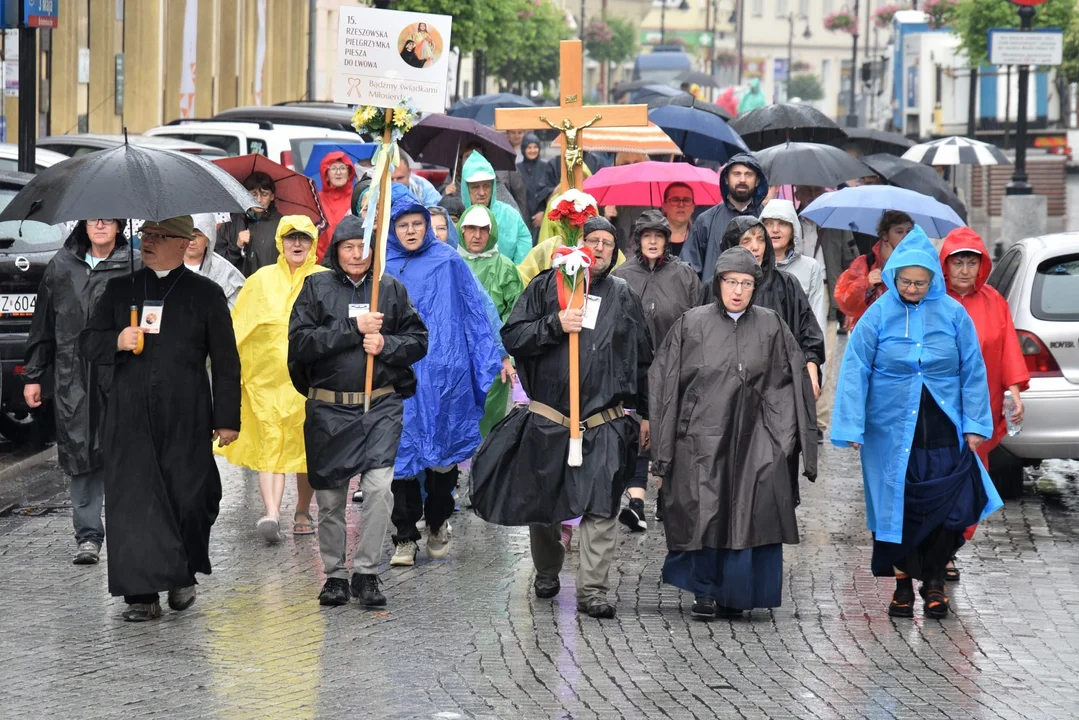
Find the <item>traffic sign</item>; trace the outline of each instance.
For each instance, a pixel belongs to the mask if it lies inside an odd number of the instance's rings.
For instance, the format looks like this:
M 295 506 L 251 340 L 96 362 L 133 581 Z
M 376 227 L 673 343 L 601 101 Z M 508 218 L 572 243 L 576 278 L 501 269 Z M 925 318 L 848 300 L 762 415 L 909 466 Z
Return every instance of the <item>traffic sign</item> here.
M 58 10 L 59 0 L 23 0 L 23 9 L 22 22 L 26 27 L 45 28 L 53 29 L 58 27 Z
M 995 65 L 1023 65 L 1056 66 L 1062 64 L 1063 32 L 1061 28 L 1045 28 L 1034 30 L 1019 30 L 1007 28 L 994 28 L 989 30 L 988 39 L 989 43 L 989 63 Z

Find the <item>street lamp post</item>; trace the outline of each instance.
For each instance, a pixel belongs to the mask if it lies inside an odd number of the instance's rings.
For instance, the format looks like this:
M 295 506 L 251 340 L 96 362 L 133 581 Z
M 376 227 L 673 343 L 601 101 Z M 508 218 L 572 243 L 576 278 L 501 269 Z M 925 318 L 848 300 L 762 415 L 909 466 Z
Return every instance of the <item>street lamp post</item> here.
M 793 11 L 788 14 L 789 30 L 787 53 L 786 101 L 789 102 L 791 95 L 791 81 L 793 73 L 793 45 L 795 20 L 800 19 L 806 21 L 806 26 L 803 35 L 803 39 L 810 39 L 812 36 L 809 26 L 809 18 L 803 13 L 796 14 Z
M 854 32 L 852 35 L 852 56 L 850 74 L 850 90 L 848 114 L 846 123 L 848 127 L 857 127 L 857 115 L 855 106 L 857 81 L 856 77 L 857 67 L 857 59 L 858 37 L 857 17 L 859 10 L 859 0 L 854 0 L 853 14 L 855 19 L 854 24 Z
M 665 20 L 667 4 L 668 0 L 661 0 L 661 32 L 660 45 L 665 45 Z M 682 11 L 686 11 L 690 9 L 690 6 L 688 0 L 682 0 L 678 9 Z
M 737 85 L 741 85 L 743 80 L 744 59 L 743 55 L 744 49 L 744 4 L 745 0 L 737 0 L 737 60 L 738 64 L 737 77 Z
M 1033 195 L 1033 186 L 1029 183 L 1026 169 L 1027 121 L 1027 107 L 1029 87 L 1029 66 L 1024 64 L 1018 67 L 1018 110 L 1016 118 L 1016 149 L 1013 177 L 1006 187 L 1006 195 Z M 1036 8 L 1032 6 L 1022 6 L 1018 10 L 1021 22 L 1021 31 L 1031 31 Z

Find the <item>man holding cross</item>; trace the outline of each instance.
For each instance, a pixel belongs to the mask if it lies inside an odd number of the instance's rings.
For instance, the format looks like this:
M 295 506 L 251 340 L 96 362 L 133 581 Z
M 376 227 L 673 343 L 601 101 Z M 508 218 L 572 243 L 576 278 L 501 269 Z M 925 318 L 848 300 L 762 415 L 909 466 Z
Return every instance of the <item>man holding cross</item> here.
M 584 224 L 582 245 L 594 253 L 585 308 L 561 310 L 558 285 L 564 281 L 559 269 L 543 271 L 526 287 L 502 330 L 503 343 L 515 360 L 521 381 L 531 401 L 527 407 L 517 407 L 495 427 L 479 450 L 472 466 L 472 501 L 480 517 L 500 525 L 530 525 L 531 550 L 537 574 L 533 587 L 538 598 L 551 598 L 558 594 L 565 550 L 561 542 L 561 521 L 583 516 L 580 528 L 580 569 L 577 585 L 577 610 L 595 618 L 614 618 L 615 608 L 607 599 L 609 570 L 614 556 L 620 499 L 635 468 L 639 434 L 647 434 L 647 373 L 652 357 L 650 337 L 641 302 L 624 280 L 610 276 L 616 247 L 614 227 L 604 218 L 593 217 Z M 583 428 L 583 463 L 578 467 L 569 467 L 569 339 L 574 333 L 580 336 L 580 412 Z M 641 425 L 624 411 L 631 406 L 644 419 Z

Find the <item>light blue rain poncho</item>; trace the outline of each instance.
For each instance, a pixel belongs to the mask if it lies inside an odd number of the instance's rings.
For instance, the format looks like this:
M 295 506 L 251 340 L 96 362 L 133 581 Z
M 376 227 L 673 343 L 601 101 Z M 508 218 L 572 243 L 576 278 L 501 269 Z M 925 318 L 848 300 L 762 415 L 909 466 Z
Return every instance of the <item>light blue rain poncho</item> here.
M 480 444 L 479 424 L 483 415 L 487 393 L 501 369 L 502 354 L 488 308 L 493 305 L 467 264 L 454 249 L 439 241 L 431 228 L 429 211 L 404 186 L 394 183 L 391 187 L 391 221 L 387 243 L 385 271 L 405 284 L 410 299 L 427 326 L 429 343 L 428 355 L 413 366 L 417 379 L 417 395 L 404 401 L 403 429 L 395 465 L 394 478 L 414 477 L 427 468 L 449 466 L 469 458 Z M 402 246 L 394 230 L 394 222 L 405 213 L 422 213 L 428 224 L 426 236 L 418 249 L 409 252 Z
M 923 383 L 958 430 L 960 443 L 966 443 L 963 434 L 976 434 L 989 439 L 993 431 L 985 366 L 973 322 L 963 306 L 948 296 L 937 251 L 920 227 L 915 226 L 893 252 L 882 273 L 887 292 L 869 307 L 852 332 L 842 362 L 834 408 L 831 441 L 838 447 L 860 442 L 868 528 L 880 542 L 902 543 L 905 477 L 919 409 Z M 902 300 L 894 282 L 898 269 L 910 266 L 925 267 L 933 276 L 926 298 L 916 306 Z M 983 465 L 977 460 L 988 500 L 980 519 L 998 510 L 1003 504 Z
M 462 184 L 460 196 L 466 210 L 473 204 L 468 187 L 469 183 L 489 179 L 492 183 L 491 197 L 488 207 L 494 216 L 499 228 L 498 249 L 501 254 L 512 260 L 515 265 L 519 265 L 533 248 L 532 236 L 520 213 L 509 205 L 497 199 L 497 182 L 494 170 L 489 161 L 478 151 L 474 151 L 465 162 L 462 168 Z

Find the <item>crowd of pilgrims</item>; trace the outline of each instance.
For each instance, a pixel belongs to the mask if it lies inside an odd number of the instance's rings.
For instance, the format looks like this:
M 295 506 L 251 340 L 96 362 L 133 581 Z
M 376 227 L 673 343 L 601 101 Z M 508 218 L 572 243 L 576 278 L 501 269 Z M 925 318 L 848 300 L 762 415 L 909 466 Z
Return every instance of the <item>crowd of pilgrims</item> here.
M 890 615 L 913 617 L 917 579 L 928 618 L 948 615 L 946 580 L 958 580 L 955 553 L 1001 501 L 987 475 L 988 452 L 1004 435 L 1003 393 L 1010 389 L 1018 404 L 1028 378 L 1004 299 L 985 283 L 992 261 L 980 237 L 965 227 L 949 234 L 940 251 L 906 213 L 884 212 L 875 239 L 818 227 L 797 213 L 825 189 L 796 187 L 793 201 L 776 198 L 752 154 L 737 155 L 720 171 L 722 203 L 698 209 L 688 185 L 666 186 L 661 208 L 603 208 L 584 226 L 582 242 L 594 255 L 585 309 L 562 310 L 552 257 L 562 241 L 546 213 L 558 193 L 559 161 L 543 162 L 535 135 L 510 135 L 521 154 L 517 172 L 496 171 L 476 148 L 465 148 L 457 174 L 438 190 L 403 162 L 393 173 L 387 249 L 376 312 L 372 312 L 372 258 L 364 252 L 364 220 L 371 192 L 370 170 L 332 152 L 322 164 L 326 227 L 275 210 L 273 180 L 257 172 L 244 183 L 262 209 L 218 224 L 210 214 L 143 223 L 135 251 L 117 219 L 83 220 L 51 262 L 41 283 L 30 338 L 25 395 L 31 407 L 54 398 L 60 464 L 70 476 L 78 565 L 97 564 L 108 527 L 108 590 L 125 600 L 124 620 L 145 621 L 161 616 L 160 592 L 176 612 L 195 602 L 195 573 L 210 573 L 209 541 L 222 493 L 216 455 L 256 472 L 265 512 L 255 527 L 264 542 L 280 542 L 286 475 L 297 477 L 291 534 L 317 536 L 326 579 L 318 598 L 323 605 L 385 605 L 378 575 L 387 531 L 394 541 L 390 566 L 413 565 L 422 549 L 430 560 L 448 556 L 462 463 L 468 465 L 470 508 L 489 523 L 529 527 L 536 597 L 558 596 L 565 557 L 578 537 L 577 609 L 594 618 L 615 616 L 607 590 L 620 525 L 644 533 L 652 517 L 665 523 L 664 581 L 693 595 L 692 616 L 705 620 L 782 604 L 783 546 L 800 542 L 796 518 L 801 478 L 816 480 L 818 442 L 861 449 L 872 574 L 896 578 Z M 583 463 L 569 467 L 569 335 L 579 334 Z M 348 560 L 346 510 L 350 499 L 358 504 L 359 542 Z M 644 508 L 648 484 L 660 489 L 653 515 Z M 849 331 L 842 360 L 825 355 Z M 375 358 L 371 395 L 363 394 L 370 357 Z

